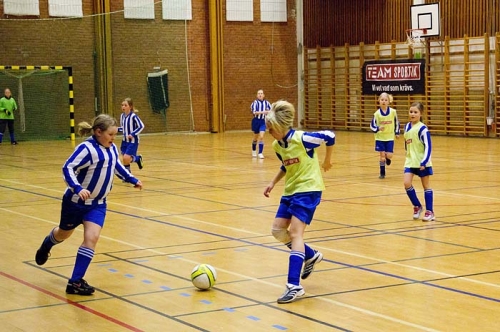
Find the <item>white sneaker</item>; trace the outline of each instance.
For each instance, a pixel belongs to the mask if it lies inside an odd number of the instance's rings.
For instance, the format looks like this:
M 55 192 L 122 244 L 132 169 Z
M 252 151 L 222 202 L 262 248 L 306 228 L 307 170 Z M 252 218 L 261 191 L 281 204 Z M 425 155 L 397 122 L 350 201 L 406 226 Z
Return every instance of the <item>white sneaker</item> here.
M 261 153 L 258 154 L 259 159 L 264 159 L 264 155 Z
M 257 153 L 254 149 L 252 152 L 252 157 L 257 157 Z
M 424 217 L 423 216 L 422 221 L 426 222 L 427 221 L 431 221 L 435 220 L 435 217 L 433 212 L 431 211 L 426 211 Z
M 315 265 L 316 264 L 322 261 L 323 257 L 322 253 L 318 251 L 315 251 L 315 253 L 313 257 L 305 261 L 303 271 L 301 275 L 301 279 L 305 279 L 309 277 L 309 275 L 313 272 Z
M 287 283 L 285 292 L 283 294 L 277 301 L 280 304 L 289 303 L 294 301 L 299 297 L 304 296 L 305 292 L 302 286 L 297 286 L 292 284 L 288 284 Z
M 424 209 L 420 206 L 421 207 L 414 207 L 413 219 L 419 219 L 421 214 L 423 210 Z

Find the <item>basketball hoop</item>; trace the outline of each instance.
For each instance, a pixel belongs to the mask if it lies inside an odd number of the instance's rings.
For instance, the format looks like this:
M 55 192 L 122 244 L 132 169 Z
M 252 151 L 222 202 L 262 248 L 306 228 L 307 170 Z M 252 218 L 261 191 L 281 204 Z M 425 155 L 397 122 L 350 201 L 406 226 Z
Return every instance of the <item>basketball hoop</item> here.
M 427 29 L 407 29 L 406 31 L 407 39 L 406 43 L 412 48 L 414 55 L 415 59 L 421 59 L 422 55 L 425 50 L 426 41 L 424 37 L 427 33 Z
M 427 35 L 427 29 L 406 29 L 407 40 L 407 44 L 413 49 L 417 49 L 426 47 L 425 46 L 425 35 Z

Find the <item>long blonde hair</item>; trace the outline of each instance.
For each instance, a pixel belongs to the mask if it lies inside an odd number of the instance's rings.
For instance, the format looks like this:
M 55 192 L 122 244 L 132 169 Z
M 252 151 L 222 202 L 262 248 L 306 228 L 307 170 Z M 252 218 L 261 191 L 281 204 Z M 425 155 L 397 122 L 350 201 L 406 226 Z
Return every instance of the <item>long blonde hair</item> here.
M 116 126 L 118 124 L 115 118 L 114 118 L 109 115 L 105 114 L 101 114 L 93 119 L 92 124 L 84 121 L 79 123 L 77 126 L 78 128 L 78 134 L 81 136 L 86 136 L 92 133 L 93 134 L 95 130 L 99 129 L 102 131 L 106 131 L 109 127 Z
M 287 101 L 284 100 L 280 100 L 274 103 L 273 102 L 270 112 L 266 116 L 266 122 L 270 128 L 276 129 L 282 133 L 286 133 L 293 125 L 294 117 L 295 113 L 295 109 L 293 105 Z

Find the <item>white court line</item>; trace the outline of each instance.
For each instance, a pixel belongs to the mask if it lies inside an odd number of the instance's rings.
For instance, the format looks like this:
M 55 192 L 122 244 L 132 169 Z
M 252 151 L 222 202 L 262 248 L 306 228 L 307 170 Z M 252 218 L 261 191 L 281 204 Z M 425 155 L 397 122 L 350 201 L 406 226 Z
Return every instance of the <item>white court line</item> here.
M 432 189 L 436 193 L 444 193 L 448 195 L 455 196 L 460 196 L 472 198 L 487 199 L 489 200 L 500 201 L 500 197 L 484 196 L 480 195 L 462 194 L 454 192 L 452 192 L 444 190 L 438 190 Z M 394 187 L 393 186 L 383 185 L 371 183 L 359 182 L 350 181 L 344 180 L 346 181 L 341 181 L 339 182 L 347 183 L 355 185 L 368 186 L 374 186 L 378 188 L 390 189 L 394 189 Z M 404 190 L 403 192 L 399 191 L 396 192 L 399 193 L 404 193 Z M 463 188 L 463 190 L 468 190 L 468 188 Z M 353 197 L 349 199 L 357 199 Z M 334 202 L 336 200 L 330 200 Z
M 358 307 L 334 300 L 321 297 L 318 295 L 310 294 L 319 300 L 331 303 L 335 305 L 343 307 L 368 315 L 380 318 L 403 325 L 419 329 L 423 331 L 435 332 L 440 331 L 396 318 L 382 314 Z M 158 250 L 147 248 L 110 237 L 101 235 L 100 238 L 102 238 L 138 249 L 151 252 L 155 254 L 164 255 L 171 258 L 174 255 L 168 255 L 165 253 Z M 242 279 L 250 280 L 270 286 L 278 288 L 282 288 L 282 285 L 278 285 L 267 281 L 244 275 L 218 267 L 217 270 L 236 276 Z M 54 225 L 58 225 L 58 223 L 18 212 L 3 208 L 0 208 L 0 211 L 8 212 L 14 214 L 19 215 L 26 218 L 30 218 L 39 221 L 45 222 Z M 199 262 L 183 258 L 178 258 L 176 255 L 176 258 L 195 265 L 201 263 Z M 77 228 L 78 231 L 82 232 L 82 230 Z
M 374 261 L 378 263 L 384 263 L 384 264 L 407 268 L 434 274 L 445 277 L 459 279 L 473 283 L 480 284 L 497 288 L 500 288 L 500 284 L 495 284 L 459 276 L 438 271 L 390 261 L 368 256 L 320 246 L 315 246 L 323 250 L 355 257 Z M 270 235 L 240 229 L 238 228 L 221 225 L 188 217 L 176 215 L 165 215 L 165 217 L 176 218 L 197 222 L 205 225 L 209 225 L 214 227 L 247 233 L 252 235 L 265 237 Z M 135 207 L 123 204 L 111 202 L 108 202 L 108 205 L 115 205 L 123 207 L 132 208 L 139 211 L 147 212 L 152 214 L 161 215 L 162 213 L 158 211 L 150 209 Z M 0 180 L 37 188 L 47 191 L 53 191 L 60 192 L 58 190 L 40 187 L 39 186 L 29 185 L 15 181 L 9 180 Z M 29 216 L 34 219 L 48 222 L 50 221 Z M 107 239 L 122 243 L 120 240 L 109 238 Z M 14 214 L 18 212 L 10 211 Z M 124 242 L 122 244 L 128 244 L 130 243 Z M 52 223 L 57 225 L 59 223 Z
M 322 250 L 340 253 L 346 255 L 375 261 L 381 263 L 422 271 L 446 277 L 453 278 L 478 284 L 499 288 L 500 284 L 494 284 L 464 277 L 459 277 L 455 275 L 442 272 L 385 260 L 372 257 L 319 246 Z M 436 331 L 422 326 L 412 324 L 412 323 L 400 320 L 396 318 L 380 314 L 333 300 L 317 297 L 320 300 L 325 301 L 354 310 L 396 322 L 428 331 Z M 237 228 L 215 224 L 188 217 L 172 215 L 170 216 L 166 215 L 166 217 L 178 218 L 192 221 L 215 227 L 228 229 L 236 231 L 243 232 L 258 236 L 268 236 L 268 234 L 264 234 L 243 230 Z M 105 236 L 100 236 L 106 239 L 142 250 L 146 250 L 157 254 L 166 255 L 165 253 L 153 249 L 149 249 L 126 242 Z M 259 282 L 276 287 L 282 287 L 275 284 L 262 280 L 250 277 L 226 270 L 221 269 L 221 271 L 243 278 Z M 62 191 L 23 183 L 16 181 L 2 179 L 3 181 L 44 190 L 45 191 L 52 191 L 60 193 Z M 118 203 L 108 202 L 108 204 L 131 208 L 141 211 L 157 214 L 163 214 L 155 210 L 133 207 Z M 439 191 L 452 195 L 499 200 L 495 198 L 475 195 L 459 194 L 445 191 Z M 57 223 L 11 211 L 6 209 L 0 208 L 2 210 L 36 219 L 42 221 L 57 225 Z M 374 185 L 376 184 L 348 181 L 344 181 L 347 183 L 363 185 Z M 196 264 L 200 263 L 193 261 L 184 259 L 184 261 Z

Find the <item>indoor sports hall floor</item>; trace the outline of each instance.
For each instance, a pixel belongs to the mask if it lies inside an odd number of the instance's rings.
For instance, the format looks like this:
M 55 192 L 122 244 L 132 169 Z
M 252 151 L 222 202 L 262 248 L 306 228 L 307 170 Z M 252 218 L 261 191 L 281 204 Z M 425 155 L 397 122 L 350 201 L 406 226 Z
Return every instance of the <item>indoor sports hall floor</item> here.
M 275 300 L 284 292 L 289 254 L 270 234 L 270 228 L 282 191 L 282 183 L 277 185 L 269 198 L 263 196 L 263 190 L 278 170 L 280 163 L 271 151 L 271 136 L 266 134 L 265 160 L 251 159 L 251 132 L 230 132 L 223 134 L 178 134 L 143 136 L 139 149 L 144 157 L 145 167 L 140 172 L 134 164 L 133 171 L 144 183 L 144 190 L 138 191 L 117 179 L 109 197 L 107 219 L 86 279 L 97 291 L 91 297 L 67 296 L 64 291 L 82 235 L 80 227 L 67 242 L 53 248 L 49 261 L 41 268 L 34 263 L 34 254 L 42 240 L 58 222 L 61 196 L 65 188 L 60 168 L 73 149 L 71 142 L 22 142 L 16 147 L 5 142 L 0 147 L 0 331 L 364 331 L 500 331 L 500 140 L 433 136 L 434 175 L 430 182 L 434 190 L 436 221 L 428 223 L 412 219 L 412 209 L 402 184 L 404 145 L 402 137 L 396 143 L 395 156 L 384 180 L 378 179 L 378 156 L 373 150 L 373 134 L 337 131 L 332 170 L 324 174 L 327 188 L 311 226 L 306 229 L 306 240 L 313 248 L 321 250 L 325 257 L 311 276 L 303 282 L 307 296 L 293 303 L 279 306 Z M 190 282 L 190 272 L 197 263 L 209 263 L 217 269 L 218 283 L 209 291 L 197 291 Z M 414 185 L 423 200 L 422 187 L 417 178 Z

